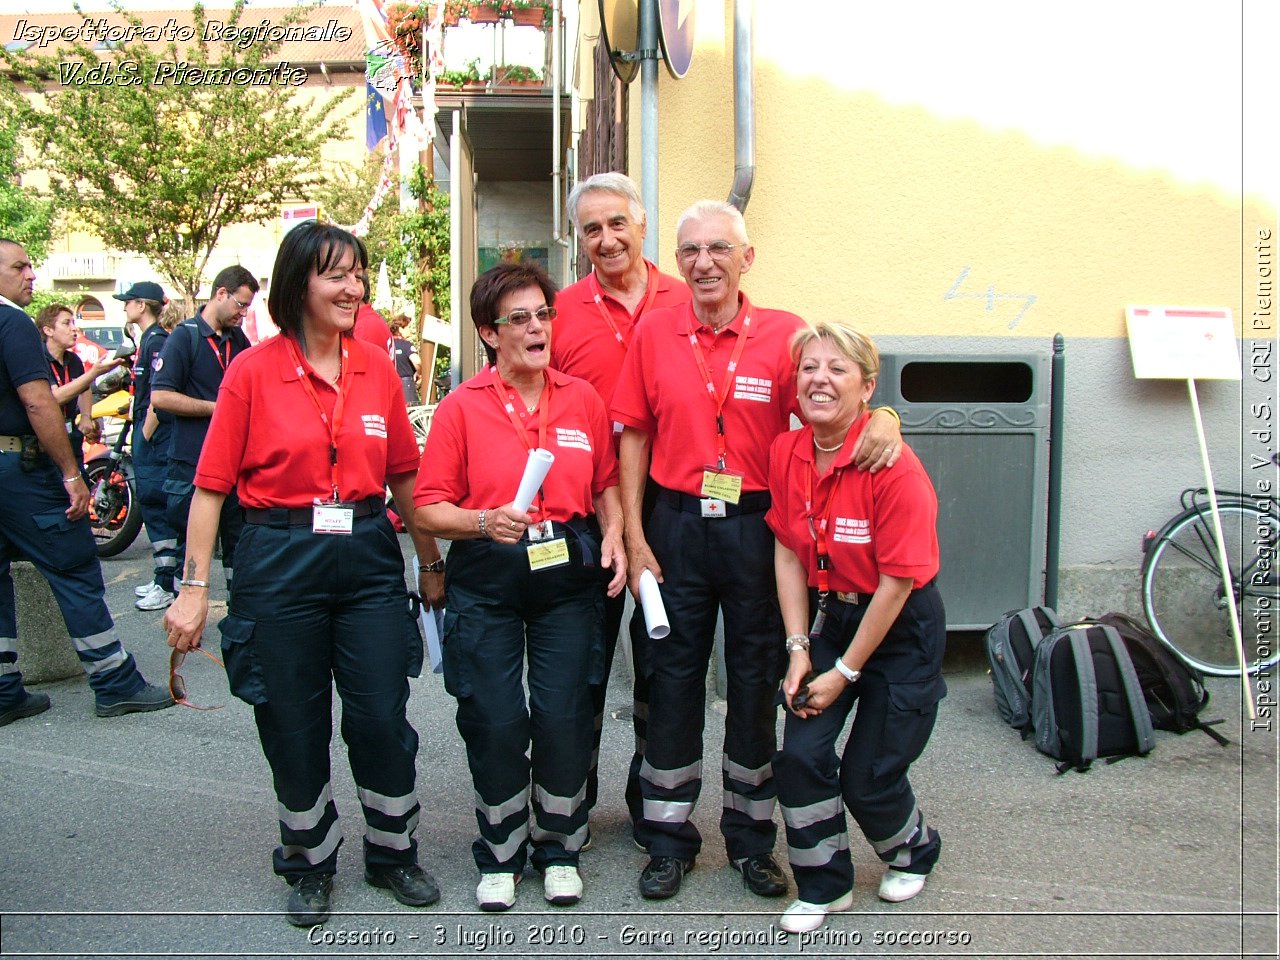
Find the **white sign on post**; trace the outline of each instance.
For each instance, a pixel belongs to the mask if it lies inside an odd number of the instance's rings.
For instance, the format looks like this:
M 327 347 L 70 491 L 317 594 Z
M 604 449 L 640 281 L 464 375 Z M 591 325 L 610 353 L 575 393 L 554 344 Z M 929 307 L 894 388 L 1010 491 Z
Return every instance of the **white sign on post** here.
M 1242 694 L 1251 721 L 1256 719 L 1256 706 L 1247 670 L 1238 604 L 1225 542 L 1195 381 L 1199 379 L 1238 380 L 1242 377 L 1240 357 L 1230 308 L 1152 306 L 1130 306 L 1125 310 L 1135 377 L 1142 379 L 1181 379 L 1186 381 L 1210 506 L 1215 552 L 1222 580 L 1219 596 L 1227 598 L 1231 616 L 1230 625 L 1240 672 Z
M 1241 380 L 1241 361 L 1230 308 L 1218 308 L 1157 306 L 1129 306 L 1125 311 L 1135 377 L 1139 379 L 1200 379 Z

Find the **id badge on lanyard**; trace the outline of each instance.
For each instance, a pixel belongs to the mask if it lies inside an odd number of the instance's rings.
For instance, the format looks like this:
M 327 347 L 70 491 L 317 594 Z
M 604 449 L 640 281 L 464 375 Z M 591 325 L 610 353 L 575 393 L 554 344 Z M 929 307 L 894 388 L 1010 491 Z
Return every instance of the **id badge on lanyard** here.
M 708 395 L 715 407 L 715 417 L 717 452 L 717 464 L 704 466 L 700 491 L 703 501 L 703 516 L 723 516 L 723 503 L 738 504 L 741 499 L 744 477 L 741 473 L 727 469 L 727 443 L 724 411 L 746 343 L 752 319 L 749 312 L 745 317 L 727 368 L 722 390 L 716 388 L 695 331 L 690 332 L 689 339 L 699 370 L 704 379 Z
M 354 508 L 346 504 L 317 502 L 313 504 L 312 532 L 318 534 L 343 535 L 349 535 L 353 534 L 354 514 Z

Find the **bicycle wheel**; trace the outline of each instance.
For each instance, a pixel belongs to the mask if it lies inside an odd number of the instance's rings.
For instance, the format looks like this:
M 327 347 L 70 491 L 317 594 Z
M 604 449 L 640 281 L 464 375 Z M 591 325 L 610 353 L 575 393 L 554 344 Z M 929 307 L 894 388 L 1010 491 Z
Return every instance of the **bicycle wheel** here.
M 1240 672 L 1230 622 L 1230 605 L 1226 599 L 1211 512 L 1206 504 L 1180 514 L 1168 523 L 1152 543 L 1143 564 L 1143 607 L 1153 631 L 1177 656 L 1206 674 L 1216 676 L 1238 676 Z M 1267 513 L 1248 503 L 1220 502 L 1220 514 L 1233 591 L 1240 616 L 1246 664 L 1251 674 L 1280 660 L 1274 630 L 1258 630 L 1259 623 L 1273 624 L 1280 592 L 1273 563 L 1280 527 L 1274 512 Z

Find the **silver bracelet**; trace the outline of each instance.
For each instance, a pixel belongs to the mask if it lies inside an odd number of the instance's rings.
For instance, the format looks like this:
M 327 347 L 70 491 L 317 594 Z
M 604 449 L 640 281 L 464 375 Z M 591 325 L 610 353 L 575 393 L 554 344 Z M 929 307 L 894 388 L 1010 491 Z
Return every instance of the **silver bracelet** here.
M 192 579 L 182 579 L 178 581 L 179 586 L 185 587 L 189 586 L 198 588 L 209 589 L 210 585 L 207 581 Z
M 478 521 L 478 528 L 480 536 L 483 539 L 488 537 L 486 526 L 486 516 L 489 510 L 485 509 L 482 509 L 479 514 Z
M 788 636 L 785 641 L 785 648 L 788 653 L 792 653 L 801 650 L 808 652 L 810 648 L 810 641 L 808 637 L 802 634 L 794 634 Z
M 78 475 L 62 478 L 62 482 L 65 484 L 75 482 L 82 478 Z

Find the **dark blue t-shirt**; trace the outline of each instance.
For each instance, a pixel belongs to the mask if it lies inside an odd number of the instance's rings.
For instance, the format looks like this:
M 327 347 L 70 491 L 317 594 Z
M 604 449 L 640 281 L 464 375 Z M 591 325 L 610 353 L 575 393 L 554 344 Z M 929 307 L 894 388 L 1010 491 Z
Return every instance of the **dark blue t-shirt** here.
M 46 363 L 43 341 L 29 316 L 22 311 L 6 304 L 0 304 L 0 434 L 8 436 L 29 435 L 33 433 L 26 411 L 17 394 L 17 387 L 36 380 L 50 381 L 50 370 Z
M 150 382 L 151 391 L 170 390 L 198 400 L 215 401 L 227 366 L 237 355 L 250 347 L 249 339 L 239 327 L 228 328 L 216 335 L 210 325 L 197 315 L 174 328 L 162 348 Z M 193 465 L 197 464 L 210 421 L 209 417 L 186 417 L 175 416 L 169 459 Z
M 73 350 L 67 350 L 60 363 L 49 353 L 46 344 L 44 349 L 45 361 L 48 366 L 52 378 L 51 383 L 55 386 L 63 386 L 81 377 L 86 372 L 83 362 Z M 79 394 L 62 404 L 62 410 L 64 421 L 69 424 L 73 423 L 79 413 Z
M 142 335 L 139 342 L 133 369 L 134 386 L 133 419 L 136 430 L 140 430 L 151 404 L 152 382 L 158 359 L 170 334 L 158 323 L 153 323 Z M 166 452 L 174 418 L 173 413 L 157 410 L 158 427 L 150 442 L 158 447 L 163 445 Z

